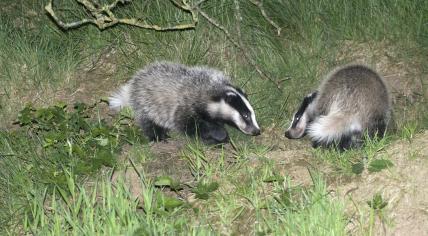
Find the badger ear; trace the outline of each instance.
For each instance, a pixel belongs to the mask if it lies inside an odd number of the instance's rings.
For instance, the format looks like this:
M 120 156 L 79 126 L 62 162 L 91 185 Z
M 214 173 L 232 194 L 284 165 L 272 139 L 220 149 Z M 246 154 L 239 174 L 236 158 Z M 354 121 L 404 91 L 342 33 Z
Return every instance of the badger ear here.
M 226 102 L 230 102 L 237 96 L 235 92 L 230 91 L 226 91 L 225 94 L 225 100 Z
M 241 90 L 243 89 L 237 88 L 235 87 L 236 90 L 240 93 L 246 98 L 248 98 L 247 93 L 246 95 L 245 91 Z

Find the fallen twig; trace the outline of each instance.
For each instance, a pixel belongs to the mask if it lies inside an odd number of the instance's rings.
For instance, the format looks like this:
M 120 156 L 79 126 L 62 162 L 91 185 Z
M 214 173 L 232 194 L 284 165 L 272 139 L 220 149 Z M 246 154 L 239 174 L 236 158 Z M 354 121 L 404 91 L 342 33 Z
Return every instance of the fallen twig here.
M 188 12 L 192 17 L 192 22 L 185 24 L 180 24 L 169 26 L 161 26 L 154 24 L 149 24 L 144 21 L 134 18 L 117 18 L 113 12 L 113 9 L 120 3 L 125 4 L 133 1 L 131 0 L 115 0 L 113 3 L 100 6 L 93 0 L 75 0 L 81 4 L 90 12 L 93 17 L 92 19 L 82 19 L 78 21 L 67 23 L 64 22 L 57 17 L 53 9 L 52 4 L 53 0 L 49 0 L 48 4 L 45 7 L 46 12 L 51 16 L 55 23 L 65 30 L 78 27 L 87 24 L 93 24 L 102 30 L 117 24 L 123 24 L 151 30 L 161 31 L 182 30 L 195 28 L 198 22 L 198 15 L 194 8 L 189 4 L 187 0 L 183 0 L 179 1 L 175 0 L 170 0 L 175 6 L 183 11 Z

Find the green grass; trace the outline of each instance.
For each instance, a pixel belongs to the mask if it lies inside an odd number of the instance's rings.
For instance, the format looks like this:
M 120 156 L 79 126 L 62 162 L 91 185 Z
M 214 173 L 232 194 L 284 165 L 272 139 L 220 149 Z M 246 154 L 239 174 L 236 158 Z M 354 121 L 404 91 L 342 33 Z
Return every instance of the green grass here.
M 138 69 L 155 60 L 170 60 L 192 65 L 207 65 L 224 70 L 233 77 L 233 82 L 246 90 L 255 109 L 260 126 L 283 131 L 304 95 L 316 88 L 322 77 L 335 66 L 361 59 L 376 68 L 386 66 L 385 73 L 400 63 L 416 72 L 403 78 L 415 83 L 422 80 L 422 88 L 412 97 L 398 97 L 394 117 L 395 128 L 390 130 L 388 139 L 369 140 L 363 149 L 339 153 L 333 150 L 314 150 L 312 155 L 318 163 L 332 165 L 335 174 L 353 176 L 357 170 L 381 170 L 390 166 L 383 150 L 395 139 L 411 140 L 419 131 L 428 128 L 426 88 L 428 37 L 428 2 L 399 0 L 317 1 L 264 1 L 264 7 L 269 17 L 282 27 L 281 36 L 263 17 L 259 9 L 248 1 L 239 1 L 242 15 L 241 30 L 244 50 L 272 80 L 279 81 L 280 89 L 269 80 L 263 79 L 224 34 L 201 17 L 197 29 L 185 31 L 157 32 L 122 26 L 114 27 L 101 31 L 90 25 L 67 31 L 60 30 L 43 11 L 45 0 L 17 1 L 5 0 L 0 5 L 0 131 L 0 234 L 109 234 L 149 234 L 156 235 L 173 234 L 216 235 L 220 234 L 325 235 L 345 235 L 348 217 L 344 210 L 345 202 L 329 193 L 325 181 L 330 176 L 322 176 L 313 171 L 311 185 L 301 186 L 293 182 L 279 164 L 267 158 L 269 152 L 276 147 L 267 141 L 260 143 L 258 137 L 248 137 L 235 130 L 229 130 L 235 148 L 220 147 L 212 148 L 188 139 L 184 148 L 175 157 L 185 162 L 182 172 L 189 170 L 190 182 L 182 183 L 173 176 L 168 176 L 166 185 L 160 185 L 150 173 L 142 171 L 138 183 L 143 190 L 137 200 L 131 193 L 126 180 L 110 183 L 111 174 L 129 167 L 131 159 L 138 168 L 158 158 L 125 113 L 111 117 L 103 104 L 73 109 L 74 102 L 92 103 L 106 96 L 121 83 L 125 81 Z M 119 16 L 137 16 L 149 22 L 164 25 L 191 20 L 188 15 L 179 10 L 169 1 L 135 1 L 116 9 Z M 209 1 L 202 3 L 201 8 L 222 25 L 237 39 L 235 8 L 233 0 Z M 54 6 L 62 20 L 70 21 L 89 16 L 76 1 L 54 0 Z M 170 184 L 178 182 L 180 187 L 177 191 Z M 189 200 L 188 195 L 200 196 Z M 366 229 L 362 220 L 361 229 Z
M 90 234 L 106 234 L 110 235 L 125 234 L 174 235 L 233 233 L 234 223 L 240 224 L 249 220 L 259 222 L 254 225 L 249 226 L 249 232 L 282 234 L 293 235 L 297 234 L 306 235 L 344 235 L 344 228 L 346 221 L 343 211 L 343 206 L 329 199 L 324 182 L 318 176 L 314 181 L 314 187 L 307 189 L 294 188 L 288 183 L 274 185 L 273 196 L 268 198 L 258 194 L 257 188 L 250 189 L 244 193 L 228 194 L 220 190 L 215 195 L 215 200 L 207 201 L 201 208 L 184 205 L 172 209 L 166 208 L 165 199 L 160 190 L 155 188 L 152 183 L 142 179 L 140 183 L 142 188 L 141 200 L 133 199 L 125 183 L 119 180 L 114 186 L 108 177 L 97 178 L 96 183 L 88 190 L 78 186 L 71 175 L 67 175 L 67 185 L 66 189 L 58 188 L 50 195 L 47 190 L 35 192 L 27 195 L 30 206 L 24 217 L 23 225 L 19 232 L 48 235 L 69 234 L 73 235 Z M 260 185 L 256 180 L 252 180 L 252 186 Z
M 67 184 L 63 187 L 58 187 L 53 192 L 43 189 L 26 195 L 29 206 L 24 216 L 22 232 L 37 234 L 50 234 L 55 235 L 59 233 L 76 234 L 120 234 L 147 233 L 151 235 L 180 234 L 214 234 L 223 233 L 227 234 L 240 233 L 247 234 L 251 232 L 296 235 L 294 234 L 312 235 L 316 233 L 323 235 L 343 235 L 346 218 L 343 212 L 343 205 L 330 199 L 324 182 L 320 176 L 314 176 L 313 187 L 304 188 L 292 185 L 290 181 L 266 181 L 266 167 L 261 167 L 262 170 L 253 170 L 245 166 L 246 161 L 242 159 L 244 168 L 219 169 L 215 173 L 205 172 L 203 178 L 208 181 L 193 187 L 194 193 L 210 187 L 201 187 L 210 185 L 208 179 L 214 178 L 213 174 L 220 174 L 222 178 L 217 185 L 220 189 L 211 189 L 206 197 L 195 197 L 200 199 L 197 204 L 182 204 L 171 206 L 171 199 L 162 194 L 162 188 L 155 188 L 156 184 L 142 177 L 140 182 L 141 188 L 141 196 L 137 199 L 133 198 L 129 191 L 129 186 L 120 180 L 113 185 L 108 174 L 97 178 L 91 187 L 84 188 L 77 184 L 77 180 L 67 171 L 66 177 Z M 211 168 L 218 165 L 221 160 L 213 160 L 205 164 Z M 244 225 L 250 222 L 255 223 L 241 229 L 239 225 Z
M 266 221 L 272 223 L 271 228 L 275 229 L 273 234 L 300 235 L 344 235 L 347 218 L 344 214 L 344 206 L 341 201 L 335 202 L 334 198 L 330 197 L 325 185 L 322 181 L 320 176 L 314 176 L 314 187 L 310 189 L 303 189 L 288 187 L 289 188 L 280 187 L 275 189 L 279 194 L 275 196 L 275 200 L 269 208 L 269 211 L 273 213 L 270 217 L 275 217 Z M 276 226 L 275 223 L 279 223 L 281 226 Z
M 164 205 L 164 198 L 159 191 L 155 190 L 154 186 L 147 183 L 142 180 L 141 184 L 142 188 L 142 201 L 140 202 L 132 197 L 125 183 L 120 181 L 114 186 L 108 178 L 100 178 L 91 189 L 87 191 L 75 184 L 75 180 L 71 176 L 67 176 L 68 187 L 64 189 L 59 188 L 49 196 L 46 191 L 37 193 L 32 196 L 28 196 L 31 203 L 30 210 L 25 216 L 23 228 L 23 232 L 30 232 L 34 234 L 52 235 L 56 235 L 65 233 L 73 235 L 92 235 L 99 234 L 103 235 L 136 234 L 162 235 L 183 232 L 202 231 L 205 229 L 197 229 L 193 230 L 184 214 L 179 214 L 186 209 L 167 211 Z
M 381 139 L 376 137 L 374 138 L 365 137 L 364 144 L 361 149 L 352 149 L 341 152 L 333 148 L 329 149 L 324 149 L 318 148 L 313 150 L 314 156 L 321 160 L 330 164 L 334 168 L 339 175 L 350 175 L 359 174 L 366 169 L 371 172 L 377 172 L 390 166 L 387 155 L 384 152 L 385 148 L 391 143 L 392 138 L 391 136 L 387 136 Z M 378 164 L 381 166 L 373 166 Z M 395 137 L 396 140 L 399 137 Z

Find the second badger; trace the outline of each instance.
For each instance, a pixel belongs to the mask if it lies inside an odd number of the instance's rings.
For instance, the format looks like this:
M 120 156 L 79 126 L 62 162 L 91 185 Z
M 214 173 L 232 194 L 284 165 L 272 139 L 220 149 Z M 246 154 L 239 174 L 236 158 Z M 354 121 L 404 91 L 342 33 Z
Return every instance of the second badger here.
M 167 132 L 171 130 L 193 136 L 198 132 L 202 139 L 208 143 L 220 143 L 228 141 L 228 134 L 224 127 L 225 123 L 234 126 L 246 134 L 253 135 L 260 135 L 260 129 L 257 123 L 254 111 L 247 98 L 246 94 L 240 89 L 231 85 L 229 77 L 218 70 L 206 67 L 190 67 L 169 62 L 158 62 L 149 65 L 135 74 L 131 79 L 109 98 L 110 108 L 117 110 L 125 106 L 130 106 L 135 112 L 136 119 L 144 134 L 151 140 L 163 140 L 167 138 Z
M 304 98 L 302 103 L 294 116 L 290 126 L 285 133 L 286 137 L 293 139 L 303 137 L 307 132 L 313 143 L 314 147 L 320 146 L 324 147 L 337 146 L 340 150 L 360 147 L 366 134 L 370 137 L 378 136 L 382 137 L 386 130 L 389 120 L 391 112 L 391 105 L 389 92 L 382 78 L 373 70 L 363 65 L 355 65 L 351 64 L 338 68 L 329 74 L 317 91 L 310 94 Z

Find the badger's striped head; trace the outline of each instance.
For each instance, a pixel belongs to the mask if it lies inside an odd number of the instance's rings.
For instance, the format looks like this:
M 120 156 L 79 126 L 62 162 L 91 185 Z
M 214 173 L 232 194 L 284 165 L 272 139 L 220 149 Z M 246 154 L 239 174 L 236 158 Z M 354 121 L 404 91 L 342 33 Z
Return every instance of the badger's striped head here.
M 255 113 L 247 98 L 246 94 L 240 89 L 232 86 L 228 86 L 221 94 L 214 97 L 207 105 L 207 112 L 211 118 L 220 120 L 226 123 L 236 127 L 244 133 L 250 135 L 260 135 L 260 129 L 256 120 Z
M 307 95 L 303 100 L 297 112 L 294 114 L 293 119 L 291 123 L 289 128 L 285 131 L 285 137 L 289 138 L 290 139 L 297 139 L 303 137 L 305 134 L 306 129 L 309 122 L 310 122 L 308 114 L 308 109 L 313 103 L 317 95 L 317 91 Z

